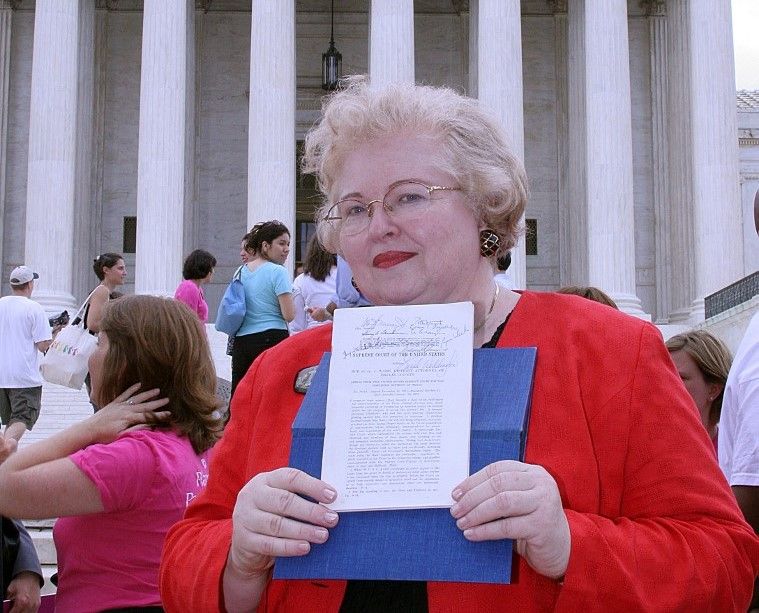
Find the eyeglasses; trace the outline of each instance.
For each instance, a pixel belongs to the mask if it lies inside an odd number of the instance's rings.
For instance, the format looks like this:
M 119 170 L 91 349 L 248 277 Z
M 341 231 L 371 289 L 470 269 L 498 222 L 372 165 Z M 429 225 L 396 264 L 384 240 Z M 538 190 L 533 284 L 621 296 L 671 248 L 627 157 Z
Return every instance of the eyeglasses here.
M 355 235 L 367 229 L 374 212 L 374 205 L 380 203 L 387 215 L 396 221 L 404 223 L 417 220 L 427 212 L 433 200 L 433 193 L 440 191 L 462 191 L 457 187 L 429 186 L 420 182 L 411 180 L 405 180 L 393 184 L 385 195 L 382 200 L 373 200 L 366 203 L 353 198 L 348 198 L 337 202 L 329 210 L 323 220 L 330 223 L 344 235 Z

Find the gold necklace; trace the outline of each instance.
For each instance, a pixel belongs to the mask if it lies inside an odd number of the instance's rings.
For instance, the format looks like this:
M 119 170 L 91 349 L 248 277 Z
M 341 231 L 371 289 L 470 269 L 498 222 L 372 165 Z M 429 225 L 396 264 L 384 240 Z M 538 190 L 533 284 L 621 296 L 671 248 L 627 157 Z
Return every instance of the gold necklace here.
M 484 327 L 491 315 L 493 311 L 500 292 L 500 285 L 496 282 L 494 282 L 495 287 L 491 303 L 488 311 L 483 321 L 478 325 L 474 329 L 474 333 L 478 332 Z

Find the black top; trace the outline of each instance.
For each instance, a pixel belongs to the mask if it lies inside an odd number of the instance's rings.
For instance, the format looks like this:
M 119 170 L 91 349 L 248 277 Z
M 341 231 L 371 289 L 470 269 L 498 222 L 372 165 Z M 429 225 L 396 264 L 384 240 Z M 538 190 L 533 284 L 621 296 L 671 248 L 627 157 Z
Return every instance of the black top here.
M 424 613 L 428 612 L 427 583 L 421 581 L 349 580 L 342 604 L 339 613 Z M 483 348 L 495 348 L 509 318 L 509 314 Z
M 371 580 L 349 580 L 339 613 L 424 613 L 428 612 L 427 591 L 427 583 L 422 581 L 393 581 Z

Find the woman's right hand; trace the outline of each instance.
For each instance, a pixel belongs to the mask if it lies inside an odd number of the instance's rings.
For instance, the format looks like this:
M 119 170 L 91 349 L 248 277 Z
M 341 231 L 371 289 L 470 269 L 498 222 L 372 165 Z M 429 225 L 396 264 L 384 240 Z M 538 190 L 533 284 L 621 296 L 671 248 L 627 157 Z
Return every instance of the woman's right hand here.
M 235 575 L 252 578 L 267 576 L 275 557 L 303 556 L 309 553 L 312 543 L 318 544 L 323 543 L 329 538 L 328 528 L 334 527 L 338 521 L 338 514 L 319 503 L 330 503 L 336 499 L 336 491 L 330 485 L 299 470 L 290 467 L 258 474 L 243 487 L 238 496 L 233 513 L 233 533 L 227 566 Z M 305 495 L 318 502 L 312 502 L 303 498 L 299 494 Z
M 160 392 L 159 388 L 136 393 L 141 384 L 137 383 L 131 386 L 107 405 L 90 417 L 84 423 L 88 430 L 92 442 L 106 444 L 113 441 L 125 432 L 148 428 L 154 425 L 169 421 L 172 412 L 158 410 L 169 402 L 169 398 L 156 398 Z

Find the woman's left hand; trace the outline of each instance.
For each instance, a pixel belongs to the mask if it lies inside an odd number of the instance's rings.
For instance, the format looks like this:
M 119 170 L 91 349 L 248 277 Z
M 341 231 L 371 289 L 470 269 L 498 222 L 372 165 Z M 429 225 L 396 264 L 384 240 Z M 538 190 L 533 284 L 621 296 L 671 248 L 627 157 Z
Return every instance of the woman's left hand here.
M 543 467 L 509 460 L 493 463 L 467 478 L 455 488 L 452 495 L 456 502 L 451 508 L 451 513 L 467 539 L 473 541 L 515 539 L 517 551 L 537 573 L 553 579 L 562 579 L 568 566 L 571 547 L 571 535 L 557 485 L 553 478 Z
M 159 388 L 137 393 L 141 384 L 137 383 L 131 386 L 111 402 L 89 418 L 86 422 L 92 441 L 99 443 L 110 443 L 123 433 L 148 428 L 152 426 L 170 420 L 171 412 L 158 410 L 169 402 L 169 398 L 156 398 L 160 392 Z

